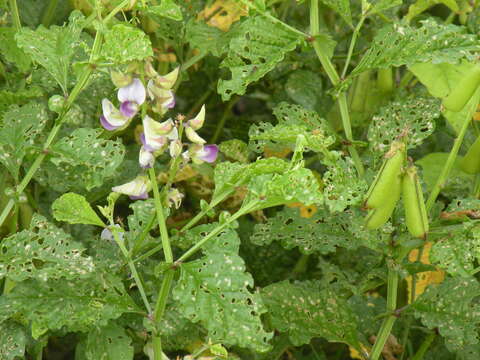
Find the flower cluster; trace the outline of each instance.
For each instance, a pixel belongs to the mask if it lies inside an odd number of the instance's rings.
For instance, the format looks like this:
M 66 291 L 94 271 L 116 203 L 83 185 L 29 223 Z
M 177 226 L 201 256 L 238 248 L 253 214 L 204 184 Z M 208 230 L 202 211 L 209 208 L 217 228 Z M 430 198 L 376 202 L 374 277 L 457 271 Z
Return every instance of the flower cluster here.
M 107 130 L 112 131 L 126 128 L 145 102 L 149 101 L 149 110 L 153 113 L 150 117 L 144 110 L 144 115 L 142 120 L 143 130 L 140 136 L 141 147 L 139 153 L 139 164 L 142 169 L 147 169 L 154 166 L 155 158 L 164 153 L 168 148 L 171 158 L 181 157 L 181 161 L 185 164 L 191 161 L 197 164 L 205 162 L 215 162 L 219 148 L 215 145 L 207 145 L 205 140 L 196 132 L 203 126 L 205 119 L 205 105 L 194 118 L 186 121 L 184 115 L 178 115 L 175 119 L 169 118 L 163 122 L 155 121 L 153 117 L 162 117 L 167 111 L 175 107 L 175 97 L 172 89 L 178 77 L 179 67 L 167 74 L 162 76 L 157 73 L 149 62 L 146 63 L 144 73 L 148 79 L 146 88 L 139 78 L 117 72 L 112 74 L 112 80 L 119 88 L 117 96 L 120 104 L 118 109 L 107 99 L 102 99 L 102 114 L 100 118 L 101 125 Z M 151 189 L 151 185 L 147 176 L 142 173 L 131 182 L 112 188 L 112 191 L 128 195 L 133 199 L 146 199 Z M 169 201 L 172 206 L 178 207 L 183 196 L 174 188 L 169 194 Z M 183 132 L 191 143 L 187 144 L 182 143 L 182 136 Z

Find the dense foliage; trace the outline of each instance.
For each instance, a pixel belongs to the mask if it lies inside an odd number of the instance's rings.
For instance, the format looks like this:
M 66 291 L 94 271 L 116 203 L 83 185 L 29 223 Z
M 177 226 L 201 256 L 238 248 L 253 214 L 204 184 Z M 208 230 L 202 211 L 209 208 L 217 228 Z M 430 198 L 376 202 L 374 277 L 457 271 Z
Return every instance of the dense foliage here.
M 214 359 L 274 360 L 279 359 L 479 360 L 480 356 L 480 177 L 480 38 L 480 2 L 471 0 L 0 0 L 0 360 L 31 359 L 119 360 Z

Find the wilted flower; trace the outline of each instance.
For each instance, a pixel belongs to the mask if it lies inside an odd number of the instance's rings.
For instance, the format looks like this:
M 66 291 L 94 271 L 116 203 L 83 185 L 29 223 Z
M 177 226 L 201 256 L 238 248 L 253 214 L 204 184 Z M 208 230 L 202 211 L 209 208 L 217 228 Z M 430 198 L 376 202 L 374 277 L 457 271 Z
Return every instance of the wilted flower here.
M 111 227 L 107 227 L 103 229 L 101 233 L 101 238 L 102 240 L 115 241 L 114 236 L 111 230 Z M 115 224 L 114 227 L 119 230 L 116 230 L 120 241 L 123 241 L 125 233 L 124 232 L 120 226 L 119 224 Z
M 178 209 L 180 207 L 182 200 L 184 196 L 179 190 L 175 188 L 171 188 L 168 193 L 168 201 L 169 207 L 174 206 L 175 206 L 175 209 Z
M 147 85 L 147 89 L 149 97 L 153 100 L 155 100 L 155 104 L 152 108 L 152 110 L 162 115 L 166 113 L 170 109 L 174 108 L 176 103 L 173 91 L 157 86 L 154 81 L 150 80 Z
M 199 164 L 203 162 L 213 163 L 216 159 L 218 154 L 218 146 L 214 144 L 210 145 L 199 145 L 195 144 L 190 147 L 189 152 L 193 162 Z
M 182 144 L 180 140 L 178 139 L 171 141 L 169 148 L 171 158 L 172 157 L 176 157 L 180 155 L 182 150 Z
M 139 175 L 133 180 L 125 184 L 111 188 L 113 192 L 115 192 L 127 195 L 133 200 L 142 199 L 148 199 L 148 193 L 151 189 L 151 184 L 147 177 L 142 175 Z
M 146 150 L 144 146 L 142 146 L 139 153 L 139 163 L 142 168 L 145 169 L 153 167 L 154 162 L 155 158 L 152 152 Z

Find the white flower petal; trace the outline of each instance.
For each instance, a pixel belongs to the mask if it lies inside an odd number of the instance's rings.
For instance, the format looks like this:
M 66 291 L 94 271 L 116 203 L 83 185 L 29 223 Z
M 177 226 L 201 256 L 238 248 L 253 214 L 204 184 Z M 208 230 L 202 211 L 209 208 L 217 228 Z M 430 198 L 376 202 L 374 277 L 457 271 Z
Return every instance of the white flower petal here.
M 131 101 L 136 103 L 139 105 L 143 104 L 146 98 L 146 92 L 145 88 L 139 78 L 135 78 L 130 84 L 126 86 L 119 89 L 118 94 L 118 99 L 120 102 Z
M 197 134 L 193 128 L 189 127 L 188 126 L 185 130 L 186 135 L 189 140 L 196 144 L 198 144 L 202 145 L 206 143 L 206 141 Z

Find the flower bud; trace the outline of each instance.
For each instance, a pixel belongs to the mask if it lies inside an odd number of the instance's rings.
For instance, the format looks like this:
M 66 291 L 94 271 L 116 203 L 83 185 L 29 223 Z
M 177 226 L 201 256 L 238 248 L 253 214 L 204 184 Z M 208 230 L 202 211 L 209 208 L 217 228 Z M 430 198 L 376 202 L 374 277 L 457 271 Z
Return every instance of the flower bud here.
M 203 144 L 207 142 L 197 134 L 194 129 L 190 127 L 186 127 L 185 132 L 186 135 L 188 139 L 192 142 L 196 144 L 202 145 Z
M 119 71 L 112 71 L 111 74 L 111 78 L 112 82 L 117 88 L 121 88 L 129 85 L 133 81 L 133 77 L 129 74 L 125 74 Z
M 198 130 L 203 126 L 205 118 L 205 105 L 203 105 L 198 114 L 192 119 L 188 121 L 188 126 L 189 126 L 194 130 Z
M 180 155 L 182 150 L 182 145 L 181 141 L 177 139 L 171 142 L 170 143 L 169 149 L 170 151 L 170 155 L 173 159 L 174 158 Z

